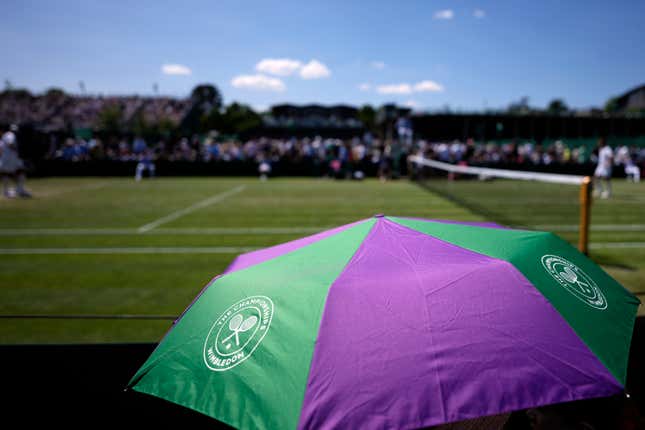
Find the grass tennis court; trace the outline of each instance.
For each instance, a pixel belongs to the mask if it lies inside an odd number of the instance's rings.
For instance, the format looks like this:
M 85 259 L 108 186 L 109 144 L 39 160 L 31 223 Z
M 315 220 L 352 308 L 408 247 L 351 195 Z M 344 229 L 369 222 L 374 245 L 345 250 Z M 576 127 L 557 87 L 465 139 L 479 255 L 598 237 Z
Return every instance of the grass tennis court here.
M 156 342 L 170 326 L 173 316 L 179 315 L 210 279 L 222 271 L 240 252 L 284 242 L 379 213 L 430 218 L 498 222 L 509 225 L 548 229 L 575 244 L 577 237 L 577 189 L 554 188 L 550 185 L 510 181 L 435 181 L 430 190 L 404 180 L 384 184 L 374 180 L 355 182 L 314 179 L 279 179 L 261 182 L 256 179 L 162 178 L 136 183 L 128 178 L 54 178 L 29 181 L 34 200 L 0 200 L 0 315 L 137 315 L 161 317 L 157 319 L 0 319 L 0 343 Z M 591 256 L 634 293 L 645 293 L 645 185 L 614 181 L 614 199 L 595 201 L 592 211 Z

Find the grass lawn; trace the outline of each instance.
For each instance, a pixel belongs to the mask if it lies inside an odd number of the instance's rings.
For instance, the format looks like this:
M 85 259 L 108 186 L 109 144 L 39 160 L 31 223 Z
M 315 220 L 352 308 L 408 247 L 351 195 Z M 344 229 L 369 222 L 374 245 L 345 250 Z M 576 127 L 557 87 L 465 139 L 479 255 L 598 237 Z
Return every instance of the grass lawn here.
M 404 180 L 384 184 L 374 180 L 354 182 L 313 179 L 279 179 L 261 182 L 254 178 L 228 179 L 204 178 L 162 178 L 136 183 L 128 178 L 51 178 L 30 181 L 28 185 L 35 197 L 29 200 L 0 200 L 0 315 L 156 315 L 161 319 L 0 319 L 0 343 L 157 342 L 171 324 L 171 317 L 179 314 L 211 278 L 223 271 L 236 255 L 249 249 L 273 245 L 378 214 L 475 221 L 494 221 L 514 226 L 552 230 L 573 243 L 577 242 L 577 188 L 508 181 L 434 181 L 429 189 Z M 616 181 L 613 199 L 595 201 L 592 213 L 591 256 L 626 287 L 637 293 L 645 293 L 645 185 Z

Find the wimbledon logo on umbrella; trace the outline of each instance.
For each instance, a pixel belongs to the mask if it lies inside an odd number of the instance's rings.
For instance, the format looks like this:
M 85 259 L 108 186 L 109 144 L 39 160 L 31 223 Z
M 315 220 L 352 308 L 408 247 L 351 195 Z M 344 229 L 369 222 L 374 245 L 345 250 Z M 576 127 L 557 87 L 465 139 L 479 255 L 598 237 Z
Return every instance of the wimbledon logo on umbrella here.
M 214 371 L 225 371 L 231 369 L 250 357 L 266 335 L 270 326 L 274 309 L 273 302 L 267 296 L 251 296 L 234 303 L 219 316 L 211 328 L 205 341 L 203 355 L 207 367 Z
M 576 297 L 588 305 L 599 310 L 603 310 L 607 308 L 607 301 L 602 292 L 591 278 L 577 266 L 564 258 L 554 255 L 544 255 L 541 260 L 542 264 L 547 271 L 559 284 Z

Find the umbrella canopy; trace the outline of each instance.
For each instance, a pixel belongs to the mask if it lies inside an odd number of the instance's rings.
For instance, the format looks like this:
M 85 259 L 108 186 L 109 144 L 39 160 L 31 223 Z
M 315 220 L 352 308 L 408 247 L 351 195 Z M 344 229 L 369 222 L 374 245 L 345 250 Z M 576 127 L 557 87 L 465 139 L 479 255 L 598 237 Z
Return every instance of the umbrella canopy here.
M 417 428 L 561 402 L 612 395 L 621 392 L 625 384 L 628 352 L 639 300 L 583 254 L 551 233 L 509 229 L 492 224 L 460 223 L 378 216 L 301 239 L 239 256 L 223 274 L 213 279 L 176 323 L 128 385 L 135 390 L 176 402 L 238 428 Z

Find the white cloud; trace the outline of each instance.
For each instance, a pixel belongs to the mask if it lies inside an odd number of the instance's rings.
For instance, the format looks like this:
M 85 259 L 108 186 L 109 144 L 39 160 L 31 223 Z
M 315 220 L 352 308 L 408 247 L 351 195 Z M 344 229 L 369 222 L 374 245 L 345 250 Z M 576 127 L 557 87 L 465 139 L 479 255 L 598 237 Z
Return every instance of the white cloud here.
M 384 69 L 386 65 L 384 62 L 380 61 L 372 61 L 370 64 L 371 67 L 375 69 L 380 70 Z
M 316 79 L 329 77 L 331 75 L 331 71 L 327 67 L 326 65 L 314 59 L 311 60 L 311 61 L 303 66 L 300 71 L 300 76 L 304 79 Z
M 376 87 L 376 91 L 381 94 L 397 94 L 401 95 L 424 92 L 442 92 L 444 89 L 442 85 L 430 80 L 424 80 L 412 85 L 408 83 L 403 83 L 387 85 L 383 85 Z M 362 89 L 360 85 L 358 89 Z
M 302 79 L 317 79 L 329 77 L 332 73 L 327 66 L 315 59 L 311 60 L 306 64 L 298 60 L 286 58 L 264 58 L 256 64 L 255 69 L 259 72 L 272 75 L 284 77 L 293 75 L 297 72 Z
M 361 91 L 369 91 L 371 89 L 371 85 L 368 83 L 363 83 L 359 85 L 358 88 Z
M 267 58 L 262 60 L 256 64 L 256 71 L 279 76 L 289 76 L 301 69 L 302 65 L 301 61 L 286 58 L 276 59 Z
M 424 80 L 414 85 L 414 91 L 417 92 L 442 92 L 443 90 L 443 86 L 433 81 L 429 80 Z
M 437 20 L 450 20 L 454 17 L 454 13 L 452 9 L 448 9 L 444 10 L 440 10 L 434 13 L 433 19 Z
M 485 18 L 486 14 L 486 13 L 484 10 L 480 9 L 475 9 L 473 12 L 473 16 L 478 19 L 482 19 Z
M 236 88 L 244 89 L 281 92 L 287 88 L 286 87 L 283 81 L 279 79 L 260 74 L 256 74 L 254 75 L 240 75 L 233 78 L 231 82 L 231 85 Z
M 163 74 L 170 75 L 191 75 L 192 73 L 191 69 L 185 65 L 177 64 L 164 64 L 161 68 Z
M 409 100 L 405 102 L 404 105 L 406 107 L 414 109 L 418 107 L 419 107 L 419 103 L 417 101 L 413 100 Z
M 405 83 L 399 84 L 383 85 L 377 87 L 377 92 L 381 94 L 408 94 L 412 93 L 413 89 L 409 84 Z

